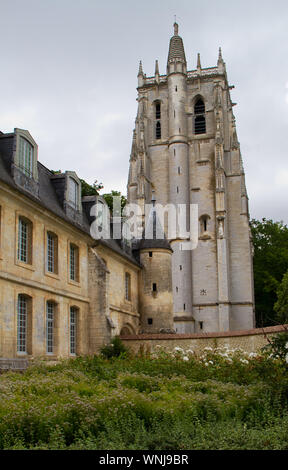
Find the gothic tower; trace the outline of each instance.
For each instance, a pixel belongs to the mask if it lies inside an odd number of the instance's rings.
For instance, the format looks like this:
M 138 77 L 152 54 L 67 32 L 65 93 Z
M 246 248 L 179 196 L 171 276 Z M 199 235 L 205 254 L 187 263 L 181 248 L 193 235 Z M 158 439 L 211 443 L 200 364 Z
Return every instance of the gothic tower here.
M 254 327 L 254 306 L 252 248 L 249 221 L 248 202 L 243 165 L 235 125 L 235 120 L 225 66 L 220 48 L 216 67 L 202 69 L 199 53 L 196 70 L 188 71 L 182 38 L 178 34 L 178 24 L 174 23 L 174 34 L 170 40 L 166 75 L 160 75 L 158 61 L 156 61 L 154 77 L 145 77 L 141 61 L 138 76 L 138 109 L 133 137 L 128 184 L 128 202 L 138 204 L 143 211 L 145 204 L 149 204 L 153 190 L 158 204 L 180 206 L 186 208 L 187 233 L 192 227 L 192 222 L 189 218 L 191 205 L 198 208 L 197 224 L 198 228 L 196 249 L 183 249 L 183 242 L 189 241 L 189 236 L 184 236 L 177 231 L 169 239 L 172 250 L 172 280 L 174 327 L 178 333 L 207 332 L 249 329 Z M 165 233 L 169 233 L 166 218 Z

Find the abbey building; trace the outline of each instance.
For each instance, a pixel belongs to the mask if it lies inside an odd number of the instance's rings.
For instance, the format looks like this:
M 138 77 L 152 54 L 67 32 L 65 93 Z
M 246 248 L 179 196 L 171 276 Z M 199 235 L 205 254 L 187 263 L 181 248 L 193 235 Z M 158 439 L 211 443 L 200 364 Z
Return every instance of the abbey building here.
M 199 57 L 196 71 L 188 71 L 183 44 L 176 23 L 169 50 L 166 75 L 160 75 L 157 62 L 154 77 L 145 77 L 141 64 L 138 76 L 138 111 L 133 139 L 128 184 L 128 202 L 137 204 L 142 208 L 152 200 L 153 204 L 141 237 L 129 244 L 124 238 L 113 238 L 114 220 L 111 213 L 111 236 L 94 239 L 90 226 L 96 223 L 102 228 L 103 217 L 96 217 L 93 208 L 97 206 L 98 214 L 110 213 L 102 196 L 85 196 L 81 189 L 81 181 L 74 171 L 54 172 L 39 163 L 37 143 L 27 130 L 16 128 L 10 133 L 0 132 L 0 361 L 29 359 L 38 356 L 50 359 L 95 353 L 115 335 L 208 332 L 247 329 L 254 327 L 252 261 L 248 206 L 244 174 L 225 68 L 220 52 L 217 66 L 202 70 Z M 189 230 L 190 206 L 198 207 L 196 247 L 187 251 L 182 244 L 190 239 L 179 236 L 170 237 L 167 219 L 163 224 L 163 237 L 158 237 L 154 227 L 157 220 L 157 204 L 186 205 Z M 152 237 L 145 237 L 150 230 Z

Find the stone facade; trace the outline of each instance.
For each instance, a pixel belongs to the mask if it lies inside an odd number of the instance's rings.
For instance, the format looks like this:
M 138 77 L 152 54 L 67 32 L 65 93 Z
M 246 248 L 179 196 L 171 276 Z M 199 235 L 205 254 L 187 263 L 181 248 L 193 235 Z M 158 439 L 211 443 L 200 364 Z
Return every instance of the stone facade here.
M 76 355 L 94 354 L 115 335 L 122 333 L 138 333 L 140 320 L 138 289 L 140 265 L 130 251 L 123 248 L 121 240 L 95 240 L 90 234 L 90 207 L 100 201 L 105 205 L 105 201 L 100 196 L 81 197 L 81 182 L 74 172 L 54 174 L 38 162 L 34 141 L 26 130 L 9 134 L 0 133 L 0 359 L 0 367 L 21 368 L 21 364 L 34 357 L 42 357 L 48 360 L 56 360 L 61 357 L 72 357 Z M 30 158 L 27 150 L 23 168 L 14 158 L 20 151 L 17 146 L 19 133 L 33 148 L 33 169 L 37 164 L 37 173 L 30 173 Z M 126 300 L 125 274 L 129 275 L 131 296 Z M 73 178 L 73 193 L 69 186 Z M 73 249 L 73 264 L 71 260 L 71 245 Z M 74 207 L 70 199 L 75 196 Z M 51 251 L 51 239 L 53 239 L 53 250 Z M 30 179 L 32 184 L 27 186 Z M 33 176 L 37 174 L 37 181 Z
M 236 131 L 225 66 L 220 52 L 217 67 L 202 70 L 199 57 L 196 70 L 188 72 L 183 43 L 176 23 L 170 43 L 166 75 L 160 75 L 157 61 L 154 77 L 146 78 L 140 63 L 138 78 L 138 112 L 133 137 L 128 184 L 128 201 L 140 205 L 143 211 L 146 203 L 153 203 L 144 233 L 129 244 L 125 237 L 114 240 L 105 233 L 103 223 L 106 213 L 108 228 L 112 221 L 106 202 L 99 195 L 82 197 L 80 179 L 74 171 L 54 172 L 47 169 L 38 160 L 38 145 L 27 130 L 18 129 L 6 134 L 0 132 L 0 366 L 22 368 L 32 357 L 43 357 L 49 360 L 95 353 L 115 335 L 161 334 L 182 341 L 178 333 L 225 331 L 252 328 L 254 324 L 253 305 L 253 280 L 248 205 L 243 166 Z M 157 204 L 184 204 L 189 230 L 192 225 L 190 204 L 200 209 L 197 220 L 197 248 L 183 251 L 183 244 L 191 238 L 178 232 L 170 237 L 166 218 L 160 220 L 161 238 L 157 229 Z M 92 226 L 102 233 L 100 237 L 93 236 Z M 125 220 L 117 217 L 120 229 Z M 100 215 L 93 210 L 100 207 Z
M 178 26 L 175 22 L 173 36 L 170 41 L 166 75 L 160 75 L 157 60 L 154 76 L 146 77 L 141 62 L 138 75 L 138 109 L 133 137 L 128 184 L 128 200 L 143 207 L 150 202 L 153 191 L 157 203 L 166 206 L 183 204 L 187 209 L 187 224 L 192 230 L 192 222 L 189 218 L 189 205 L 198 206 L 198 243 L 196 248 L 189 251 L 183 250 L 183 242 L 190 239 L 178 234 L 169 239 L 173 251 L 172 260 L 172 280 L 174 323 L 175 330 L 180 333 L 223 331 L 254 328 L 254 306 L 252 250 L 249 223 L 248 200 L 245 184 L 245 178 L 233 111 L 233 103 L 231 99 L 225 64 L 220 49 L 217 67 L 202 69 L 199 55 L 196 69 L 188 72 L 183 42 L 178 33 Z M 165 232 L 170 232 L 166 223 Z

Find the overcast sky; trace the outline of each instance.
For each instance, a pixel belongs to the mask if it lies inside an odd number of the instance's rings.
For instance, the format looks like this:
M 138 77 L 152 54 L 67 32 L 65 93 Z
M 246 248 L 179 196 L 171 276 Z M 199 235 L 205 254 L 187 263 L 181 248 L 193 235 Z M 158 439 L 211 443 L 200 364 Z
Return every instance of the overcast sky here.
M 201 54 L 202 67 L 216 66 L 219 46 L 221 46 L 230 84 L 235 86 L 231 99 L 238 104 L 234 109 L 246 176 L 251 217 L 288 221 L 288 153 L 287 149 L 288 127 L 288 0 L 261 1 L 255 0 L 203 0 L 196 2 L 189 0 L 144 0 L 105 0 L 0 0 L 0 131 L 11 132 L 16 127 L 28 129 L 39 146 L 39 160 L 50 169 L 75 170 L 79 177 L 91 183 L 96 179 L 105 185 L 101 193 L 116 189 L 126 193 L 126 189 L 132 134 L 137 108 L 136 95 L 138 65 L 141 58 L 146 76 L 154 75 L 155 59 L 159 60 L 160 73 L 165 74 L 169 42 L 173 30 L 174 14 L 179 24 L 179 33 L 183 39 L 189 70 L 196 68 L 197 52 Z

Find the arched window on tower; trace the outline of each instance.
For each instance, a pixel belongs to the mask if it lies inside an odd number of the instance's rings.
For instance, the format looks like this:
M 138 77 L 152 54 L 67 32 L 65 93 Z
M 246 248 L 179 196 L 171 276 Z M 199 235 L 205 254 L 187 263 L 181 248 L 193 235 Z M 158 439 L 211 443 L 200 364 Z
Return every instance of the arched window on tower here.
M 156 139 L 161 139 L 161 125 L 160 121 L 157 121 L 156 126 Z
M 206 124 L 205 109 L 205 105 L 201 97 L 196 102 L 194 106 L 194 116 L 195 114 L 194 123 L 194 130 L 195 134 L 202 134 L 206 133 Z
M 157 120 L 160 119 L 161 119 L 161 106 L 160 102 L 156 102 L 155 107 L 155 116 Z
M 157 139 L 161 139 L 161 104 L 158 100 L 156 103 L 155 101 L 155 118 L 156 122 L 155 129 L 155 138 Z

